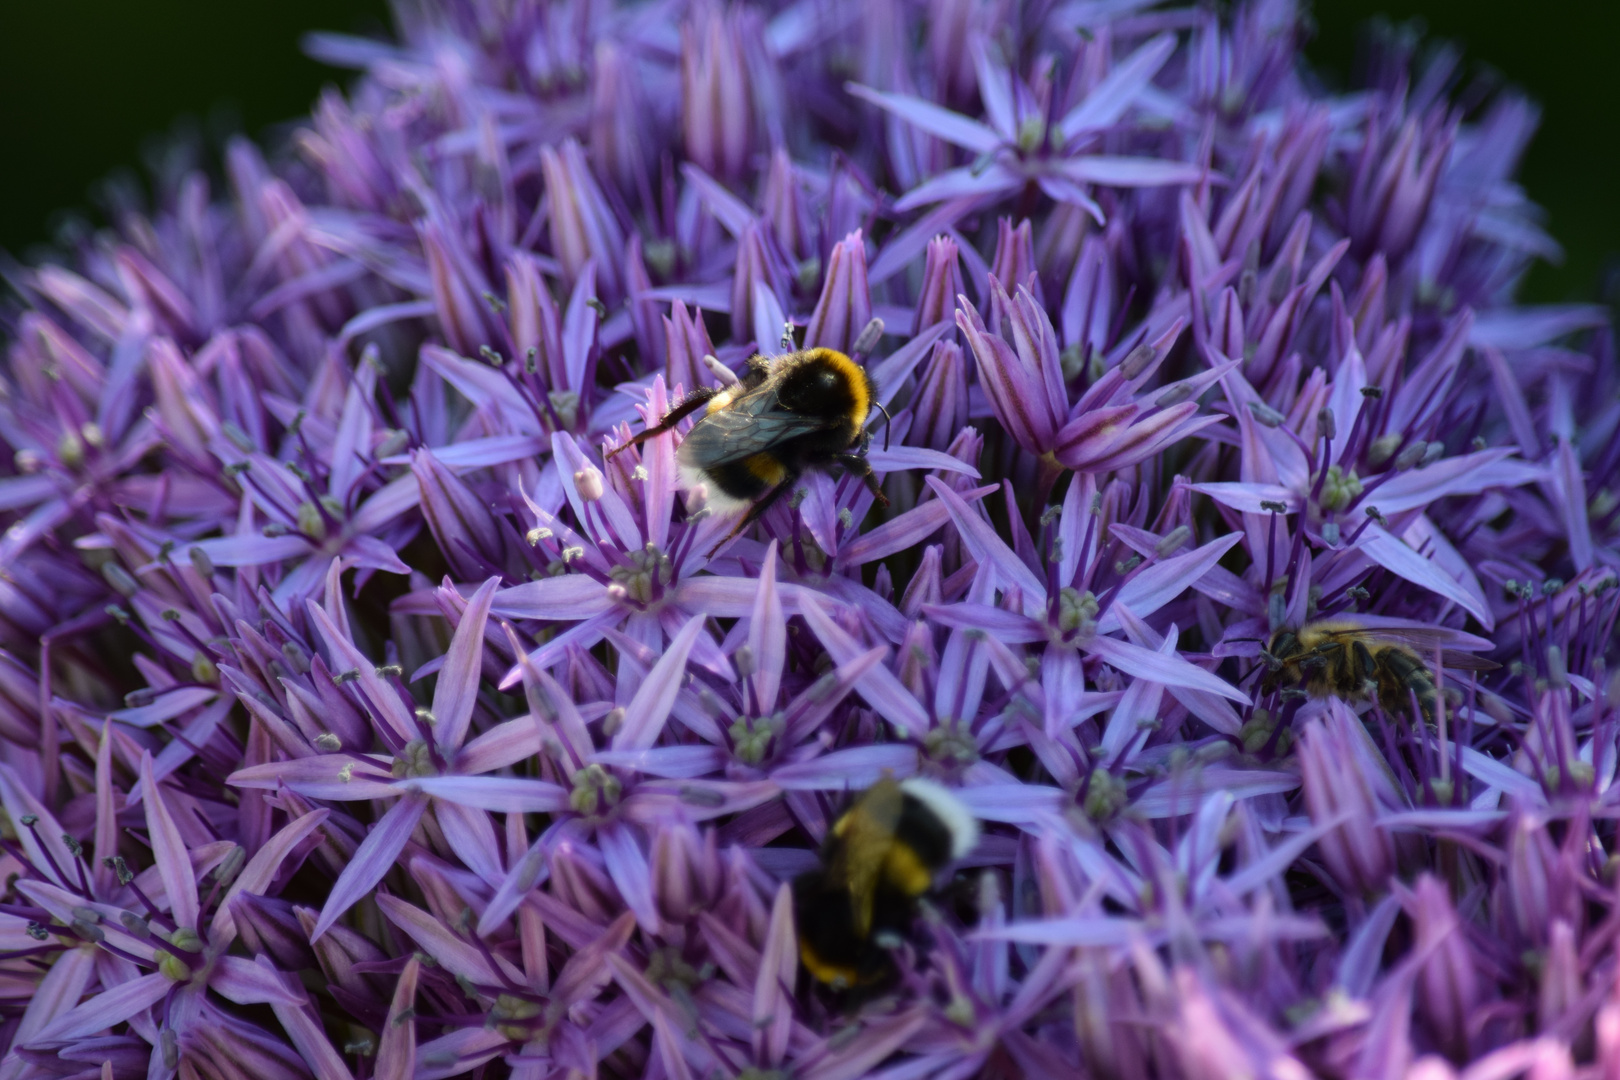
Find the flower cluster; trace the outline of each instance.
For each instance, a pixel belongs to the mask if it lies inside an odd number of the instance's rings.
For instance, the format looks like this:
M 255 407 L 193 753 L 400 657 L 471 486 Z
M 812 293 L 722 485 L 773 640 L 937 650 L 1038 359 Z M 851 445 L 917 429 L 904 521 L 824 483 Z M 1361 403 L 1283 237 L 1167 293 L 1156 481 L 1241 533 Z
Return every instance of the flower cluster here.
M 1185 6 L 1141 0 L 762 0 L 758 3 L 439 0 L 399 4 L 395 43 L 318 37 L 314 55 L 363 72 L 349 94 L 326 94 L 281 161 L 234 145 L 217 191 L 200 171 L 160 177 L 154 208 L 129 207 L 61 264 L 13 270 L 0 407 L 0 851 L 0 1077 L 515 1077 L 1500 1076 L 1620 1069 L 1616 621 L 1620 606 L 1620 367 L 1603 310 L 1515 304 L 1530 261 L 1558 251 L 1512 176 L 1536 112 L 1512 91 L 1466 82 L 1454 57 L 1386 40 L 1356 93 L 1325 96 L 1300 61 L 1301 16 L 1292 0 Z M 890 421 L 869 450 L 889 506 L 852 476 L 812 474 L 737 539 L 675 487 L 679 429 L 606 457 L 688 390 L 729 382 L 754 354 L 861 343 Z M 844 798 L 887 773 L 948 783 L 985 824 L 984 838 L 897 953 L 898 985 L 852 1009 L 805 984 L 787 881 L 809 866 Z M 1327 615 L 1407 628 L 1496 658 L 1494 672 L 1444 672 L 1434 719 L 1276 688 L 1271 633 Z

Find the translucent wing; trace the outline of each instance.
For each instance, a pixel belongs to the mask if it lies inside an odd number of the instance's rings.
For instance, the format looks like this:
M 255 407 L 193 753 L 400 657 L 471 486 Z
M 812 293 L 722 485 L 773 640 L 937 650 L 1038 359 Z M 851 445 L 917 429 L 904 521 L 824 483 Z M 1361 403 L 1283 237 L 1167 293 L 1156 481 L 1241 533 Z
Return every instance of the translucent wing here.
M 1501 667 L 1496 662 L 1447 646 L 1461 644 L 1465 647 L 1490 647 L 1490 643 L 1462 632 L 1442 627 L 1433 627 L 1416 624 L 1380 625 L 1370 624 L 1365 626 L 1328 631 L 1326 636 L 1348 640 L 1359 637 L 1389 642 L 1406 646 L 1431 663 L 1438 649 L 1443 667 L 1460 670 L 1489 671 Z
M 829 869 L 831 879 L 845 883 L 852 900 L 854 928 L 862 938 L 871 930 L 875 892 L 893 841 L 903 804 L 903 792 L 893 779 L 883 779 L 866 791 L 835 825 L 834 834 L 840 845 Z
M 693 427 L 679 448 L 678 455 L 683 464 L 695 467 L 714 467 L 742 460 L 793 437 L 822 429 L 830 425 L 826 419 L 789 411 L 780 405 L 775 390 L 768 385 L 744 395 L 728 406 L 706 416 Z

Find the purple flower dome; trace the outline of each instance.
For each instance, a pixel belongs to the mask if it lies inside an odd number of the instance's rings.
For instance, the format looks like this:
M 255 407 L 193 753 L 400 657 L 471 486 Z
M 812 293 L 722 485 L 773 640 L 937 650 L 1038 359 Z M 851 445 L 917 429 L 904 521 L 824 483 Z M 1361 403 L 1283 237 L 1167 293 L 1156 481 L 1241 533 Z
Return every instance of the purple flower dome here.
M 358 72 L 269 157 L 243 141 L 227 151 L 223 186 L 184 176 L 55 263 L 6 270 L 15 292 L 0 318 L 0 988 L 0 1077 L 799 1077 L 1559 1077 L 1620 1075 L 1620 786 L 1620 362 L 1603 308 L 1519 304 L 1517 282 L 1557 247 L 1513 173 L 1537 114 L 1515 91 L 1459 87 L 1453 57 L 1384 41 L 1362 87 L 1326 94 L 1299 54 L 1305 17 L 1292 0 L 1177 6 L 1128 0 L 997 6 L 954 0 L 413 1 L 388 40 L 314 37 L 315 56 Z M 844 398 L 768 414 L 818 432 L 855 417 L 854 459 L 803 471 L 768 437 L 732 461 L 780 496 L 739 531 L 687 459 L 785 353 L 836 351 Z M 978 844 L 930 880 L 916 820 L 847 813 L 852 796 L 886 778 L 925 778 L 942 807 L 978 819 Z M 883 957 L 886 982 L 835 990 L 798 928 L 818 916 L 857 926 L 880 881 L 917 903 L 856 943 Z M 794 881 L 823 861 L 851 911 L 795 910 Z M 634 444 L 684 401 L 691 415 Z

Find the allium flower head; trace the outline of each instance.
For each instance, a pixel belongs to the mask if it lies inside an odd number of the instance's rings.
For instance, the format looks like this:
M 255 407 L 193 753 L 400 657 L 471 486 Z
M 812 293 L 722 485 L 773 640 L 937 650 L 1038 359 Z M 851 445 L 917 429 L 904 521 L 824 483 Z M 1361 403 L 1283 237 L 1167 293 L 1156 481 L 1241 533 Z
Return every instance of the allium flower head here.
M 1298 54 L 1306 25 L 1293 0 L 1218 5 L 823 2 L 425 2 L 399 5 L 391 39 L 312 38 L 315 56 L 359 72 L 348 93 L 327 92 L 281 155 L 232 144 L 218 191 L 199 174 L 160 178 L 154 203 L 83 239 L 64 262 L 8 271 L 0 414 L 0 874 L 0 1077 L 763 1077 L 1612 1075 L 1620 1065 L 1614 878 L 1620 729 L 1620 373 L 1607 311 L 1515 301 L 1530 261 L 1558 253 L 1513 172 L 1537 116 L 1514 91 L 1460 88 L 1453 55 L 1382 40 L 1353 93 L 1324 94 Z M 877 385 L 863 450 L 888 503 L 843 471 L 808 472 L 741 534 L 679 487 L 675 455 L 689 423 L 626 447 L 691 391 L 735 383 L 750 360 L 818 346 L 853 354 Z M 886 775 L 948 784 L 984 832 L 891 947 L 896 979 L 863 1001 L 830 997 L 799 964 L 791 879 L 814 866 L 850 795 Z M 1310 656 L 1299 688 L 1273 677 L 1272 635 L 1323 618 L 1433 643 L 1400 655 L 1438 684 L 1432 718 L 1343 679 L 1389 674 Z

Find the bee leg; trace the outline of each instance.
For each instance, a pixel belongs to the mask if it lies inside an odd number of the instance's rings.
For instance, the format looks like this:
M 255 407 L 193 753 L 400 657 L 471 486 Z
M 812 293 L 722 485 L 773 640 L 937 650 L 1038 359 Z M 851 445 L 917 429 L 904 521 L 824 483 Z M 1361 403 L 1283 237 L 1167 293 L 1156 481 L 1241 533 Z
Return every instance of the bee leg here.
M 723 546 L 738 535 L 742 530 L 757 520 L 796 483 L 798 478 L 796 474 L 790 474 L 780 483 L 771 489 L 751 506 L 727 534 L 710 549 L 704 558 L 711 558 Z
M 1357 685 L 1368 698 L 1377 697 L 1380 693 L 1381 680 L 1378 662 L 1364 643 L 1355 640 L 1351 647 L 1352 673 L 1357 680 Z
M 658 424 L 647 428 L 632 437 L 626 442 L 608 452 L 604 460 L 610 459 L 632 445 L 639 445 L 650 438 L 668 431 L 681 421 L 704 405 L 719 392 L 716 388 L 701 387 L 688 394 L 661 419 Z
M 880 506 L 887 506 L 889 501 L 881 489 L 880 484 L 868 461 L 864 455 L 856 454 L 844 454 L 839 456 L 838 461 L 851 473 L 860 477 L 869 491 Z

